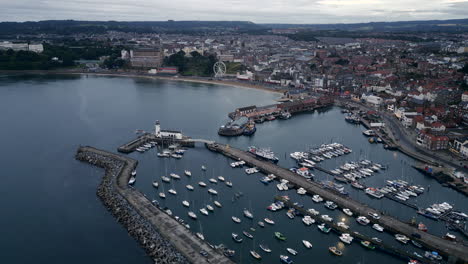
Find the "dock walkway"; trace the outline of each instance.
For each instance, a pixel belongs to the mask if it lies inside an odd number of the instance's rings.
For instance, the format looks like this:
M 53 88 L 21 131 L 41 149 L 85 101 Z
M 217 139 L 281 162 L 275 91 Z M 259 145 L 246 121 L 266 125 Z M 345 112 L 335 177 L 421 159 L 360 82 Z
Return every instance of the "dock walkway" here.
M 352 199 L 338 195 L 323 188 L 318 183 L 309 181 L 299 175 L 272 163 L 260 160 L 246 152 L 227 145 L 217 143 L 215 144 L 206 144 L 207 148 L 213 151 L 221 153 L 236 160 L 243 160 L 249 165 L 257 168 L 261 171 L 268 174 L 273 174 L 280 178 L 288 180 L 290 183 L 303 188 L 310 194 L 318 194 L 326 199 L 334 202 L 342 208 L 348 208 L 358 215 L 362 215 L 366 216 L 370 213 L 376 213 L 383 216 L 378 220 L 371 219 L 372 223 L 377 223 L 384 227 L 388 232 L 404 234 L 409 237 L 413 237 L 413 234 L 418 234 L 421 238 L 416 240 L 428 248 L 438 252 L 449 259 L 451 263 L 468 263 L 468 247 L 452 242 L 445 240 L 441 238 L 419 230 L 393 217 L 386 215 L 382 215 L 382 213 L 366 205 Z

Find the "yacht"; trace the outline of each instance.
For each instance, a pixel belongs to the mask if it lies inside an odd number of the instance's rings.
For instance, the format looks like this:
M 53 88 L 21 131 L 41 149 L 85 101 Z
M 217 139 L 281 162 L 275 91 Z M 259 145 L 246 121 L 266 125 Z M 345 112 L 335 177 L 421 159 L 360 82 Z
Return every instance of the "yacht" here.
M 286 248 L 287 251 L 291 254 L 295 256 L 295 254 L 296 256 L 298 252 L 295 250 L 291 248 Z
M 301 187 L 301 189 L 300 187 L 297 191 L 298 194 L 303 195 L 307 193 L 305 189 Z
M 372 228 L 380 232 L 383 232 L 384 230 L 384 228 L 378 224 L 373 224 Z
M 312 208 L 311 208 L 307 210 L 310 214 L 315 215 L 313 216 L 319 215 L 319 211 L 316 210 Z
M 293 263 L 292 259 L 288 256 L 282 255 L 280 255 L 280 259 L 282 263 L 291 264 Z
M 186 188 L 191 191 L 195 190 L 193 189 L 195 188 L 191 185 L 186 185 Z
M 205 183 L 201 181 L 198 183 L 200 185 L 198 186 L 205 187 L 207 186 L 206 183 Z
M 215 183 L 216 185 L 217 181 L 217 180 L 213 178 L 212 178 L 208 180 L 212 183 Z
M 237 217 L 233 216 L 232 215 L 232 220 L 237 223 L 240 223 L 241 221 L 242 220 Z
M 252 250 L 251 249 L 250 254 L 256 259 L 261 259 L 261 256 L 256 252 Z
M 177 193 L 174 189 L 170 189 L 167 191 L 171 194 L 176 195 Z
M 346 215 L 350 216 L 354 215 L 353 214 L 351 210 L 347 208 L 345 208 L 342 210 Z
M 226 179 L 222 176 L 218 176 L 218 180 L 224 182 L 225 180 Z
M 221 208 L 222 206 L 220 202 L 216 201 L 214 201 L 214 203 L 217 207 Z
M 159 187 L 159 183 L 157 181 L 153 181 L 152 185 L 154 188 L 158 188 Z
M 163 182 L 170 182 L 170 178 L 165 176 L 163 176 L 161 177 Z
M 333 218 L 327 215 L 321 215 L 321 218 L 325 221 L 332 222 L 333 220 Z
M 269 224 L 273 225 L 276 223 L 274 221 L 268 218 L 265 218 L 264 221 Z
M 215 190 L 210 188 L 209 190 L 208 188 L 208 192 L 213 195 L 217 195 L 219 193 Z
M 261 244 L 259 246 L 264 252 L 271 253 L 272 251 L 267 245 Z
M 342 242 L 347 244 L 351 244 L 352 240 L 353 242 L 353 237 L 348 233 L 343 233 L 339 238 Z
M 180 179 L 180 176 L 179 175 L 174 173 L 170 173 L 170 177 L 171 177 L 175 179 Z
M 198 210 L 200 211 L 200 212 L 205 215 L 209 215 L 208 211 L 204 208 L 202 208 Z
M 248 219 L 253 219 L 253 215 L 249 210 L 245 209 L 244 209 L 243 213 L 245 217 L 250 218 Z
M 225 183 L 228 187 L 232 187 L 233 186 L 232 182 L 228 181 L 225 182 Z
M 302 240 L 302 242 L 306 248 L 312 248 L 312 244 L 308 241 L 306 240 Z
M 325 207 L 327 207 L 329 209 L 333 210 L 337 208 L 337 206 L 334 202 L 330 201 L 326 201 L 325 203 Z
M 361 224 L 362 225 L 366 225 L 370 223 L 370 221 L 364 216 L 360 216 L 357 218 L 357 222 Z
M 197 219 L 197 217 L 195 213 L 191 211 L 188 212 L 189 217 L 191 217 L 193 219 Z
M 187 176 L 191 176 L 192 175 L 191 172 L 192 171 L 186 170 L 185 169 L 184 174 Z
M 247 237 L 251 239 L 253 239 L 253 235 L 245 231 L 243 231 L 243 234 Z
M 243 239 L 236 233 L 232 233 L 232 237 L 234 241 L 238 243 L 242 242 Z
M 184 200 L 185 201 L 182 201 L 183 206 L 188 207 L 190 206 L 190 203 L 188 201 Z
M 201 233 L 197 232 L 196 235 L 199 239 L 204 240 L 205 240 L 204 235 Z
M 210 205 L 208 205 L 206 206 L 209 211 L 214 211 L 214 207 Z

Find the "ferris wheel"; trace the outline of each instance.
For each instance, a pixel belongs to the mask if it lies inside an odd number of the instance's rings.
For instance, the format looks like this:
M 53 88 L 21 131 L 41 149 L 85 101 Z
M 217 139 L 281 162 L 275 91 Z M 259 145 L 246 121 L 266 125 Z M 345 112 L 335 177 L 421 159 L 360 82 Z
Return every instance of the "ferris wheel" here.
M 220 77 L 224 76 L 225 73 L 226 75 L 226 65 L 221 61 L 219 61 L 215 63 L 213 67 L 213 72 L 215 73 L 215 77 Z

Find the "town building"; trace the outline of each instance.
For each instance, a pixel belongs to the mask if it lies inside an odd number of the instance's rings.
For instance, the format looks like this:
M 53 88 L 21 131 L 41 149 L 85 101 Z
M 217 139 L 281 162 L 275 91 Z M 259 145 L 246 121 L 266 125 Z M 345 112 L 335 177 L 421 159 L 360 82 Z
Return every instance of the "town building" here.
M 416 140 L 416 143 L 430 150 L 440 150 L 447 149 L 449 145 L 449 138 L 446 136 L 441 136 L 435 135 L 429 132 L 423 131 L 421 131 Z
M 163 59 L 163 53 L 161 49 L 159 48 L 138 48 L 130 50 L 130 57 L 129 55 L 131 65 L 132 67 L 141 68 L 158 68 L 162 65 Z

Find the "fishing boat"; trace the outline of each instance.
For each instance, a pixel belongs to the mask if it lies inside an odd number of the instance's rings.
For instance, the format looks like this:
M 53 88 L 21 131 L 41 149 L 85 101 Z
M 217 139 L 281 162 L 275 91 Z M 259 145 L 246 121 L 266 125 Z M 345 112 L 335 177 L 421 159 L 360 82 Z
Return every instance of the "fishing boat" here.
M 404 244 L 408 244 L 407 243 L 410 239 L 404 235 L 400 234 L 395 234 L 395 239 L 400 242 Z
M 214 203 L 217 207 L 221 208 L 222 206 L 222 204 L 220 202 L 216 201 L 214 201 Z
M 310 248 L 308 249 L 312 248 L 312 244 L 308 241 L 306 240 L 302 240 L 302 242 L 306 248 Z
M 159 183 L 157 181 L 153 181 L 152 185 L 154 188 L 158 188 L 159 187 Z
M 251 239 L 253 239 L 253 235 L 245 231 L 243 231 L 243 234 L 247 237 Z
M 361 241 L 361 245 L 369 249 L 374 250 L 375 248 L 374 244 L 373 246 L 372 243 L 369 241 Z
M 204 215 L 209 215 L 208 211 L 204 208 L 199 209 L 199 211 Z
M 283 234 L 279 232 L 276 232 L 274 233 L 276 238 L 280 240 L 285 241 L 286 239 L 286 238 Z
M 205 240 L 204 235 L 201 233 L 197 232 L 196 235 L 196 236 L 202 240 Z
M 347 208 L 345 208 L 342 210 L 346 215 L 350 216 L 354 215 L 353 214 L 351 210 Z
M 207 190 L 209 191 L 208 192 L 213 195 L 217 195 L 219 193 L 217 191 L 211 188 Z
M 205 187 L 207 186 L 206 183 L 205 183 L 201 181 L 198 183 L 200 185 L 198 186 Z
M 329 247 L 329 251 L 335 255 L 338 256 L 342 256 L 343 253 L 335 247 Z
M 243 239 L 236 233 L 232 233 L 232 237 L 235 242 L 239 243 L 243 241 Z
M 232 187 L 233 186 L 232 182 L 228 181 L 225 182 L 225 183 L 228 187 Z
M 170 182 L 170 178 L 165 176 L 162 176 L 161 178 L 163 182 L 165 182 L 169 183 Z
M 169 189 L 168 191 L 170 194 L 177 195 L 177 192 L 173 189 Z
M 331 228 L 330 228 L 324 224 L 321 224 L 317 226 L 319 230 L 325 233 L 329 233 L 331 230 Z
M 213 178 L 211 178 L 208 180 L 212 183 L 216 184 L 217 182 L 217 180 Z
M 191 176 L 192 175 L 191 172 L 192 171 L 186 170 L 185 169 L 184 174 L 187 176 Z
M 281 255 L 280 254 L 280 259 L 282 263 L 290 264 L 294 263 L 293 262 L 289 256 Z
M 264 221 L 269 224 L 272 225 L 276 224 L 275 223 L 274 221 L 268 218 L 265 218 Z
M 245 217 L 250 218 L 248 219 L 253 219 L 253 215 L 248 209 L 244 209 L 243 213 Z
M 195 188 L 191 185 L 186 185 L 186 188 L 191 191 L 195 190 L 193 189 Z
M 241 223 L 241 219 L 237 217 L 233 216 L 232 215 L 232 220 L 236 223 Z
M 210 205 L 208 205 L 206 206 L 209 211 L 214 211 L 214 207 Z
M 272 251 L 267 245 L 261 244 L 259 246 L 264 252 L 271 253 Z
M 191 217 L 193 219 L 197 219 L 197 216 L 194 212 L 190 211 L 188 213 L 189 217 Z
M 218 180 L 224 182 L 225 180 L 226 179 L 222 176 L 218 176 Z
M 184 200 L 185 201 L 182 201 L 183 206 L 188 207 L 190 206 L 190 203 L 188 201 Z
M 296 256 L 298 252 L 295 250 L 291 248 L 286 248 L 287 251 L 291 254 L 295 256 L 295 254 Z
M 264 222 L 260 221 L 259 220 L 258 225 L 261 227 L 265 227 L 265 226 Z
M 261 260 L 261 256 L 256 252 L 252 250 L 251 249 L 250 253 L 254 258 L 259 260 L 260 258 Z

